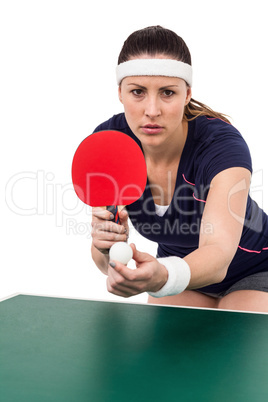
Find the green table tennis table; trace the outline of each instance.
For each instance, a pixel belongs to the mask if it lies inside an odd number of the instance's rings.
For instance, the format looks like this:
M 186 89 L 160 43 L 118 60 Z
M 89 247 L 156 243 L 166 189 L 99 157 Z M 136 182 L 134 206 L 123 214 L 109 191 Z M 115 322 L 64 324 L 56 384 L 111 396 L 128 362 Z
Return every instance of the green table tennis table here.
M 149 305 L 22 295 L 17 295 L 0 303 L 0 402 L 139 402 L 146 401 L 176 402 L 180 401 L 213 402 L 268 402 L 268 315 L 203 309 Z

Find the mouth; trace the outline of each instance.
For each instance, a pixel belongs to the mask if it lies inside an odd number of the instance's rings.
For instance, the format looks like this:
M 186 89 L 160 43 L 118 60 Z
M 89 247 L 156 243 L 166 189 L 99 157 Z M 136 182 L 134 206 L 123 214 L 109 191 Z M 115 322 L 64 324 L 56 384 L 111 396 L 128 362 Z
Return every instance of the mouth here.
M 147 134 L 156 134 L 160 133 L 163 129 L 163 127 L 156 124 L 147 124 L 141 127 L 143 132 Z

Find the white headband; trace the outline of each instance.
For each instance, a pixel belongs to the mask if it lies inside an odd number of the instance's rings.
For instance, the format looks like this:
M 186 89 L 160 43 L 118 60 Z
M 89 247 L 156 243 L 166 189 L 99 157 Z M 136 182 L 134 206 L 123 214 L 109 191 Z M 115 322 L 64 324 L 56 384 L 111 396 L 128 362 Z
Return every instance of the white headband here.
M 191 87 L 192 85 L 192 66 L 186 63 L 180 61 L 169 59 L 137 59 L 124 62 L 118 65 L 116 69 L 116 77 L 118 85 L 120 84 L 123 78 L 131 76 L 159 76 L 176 77 L 185 80 L 187 84 Z

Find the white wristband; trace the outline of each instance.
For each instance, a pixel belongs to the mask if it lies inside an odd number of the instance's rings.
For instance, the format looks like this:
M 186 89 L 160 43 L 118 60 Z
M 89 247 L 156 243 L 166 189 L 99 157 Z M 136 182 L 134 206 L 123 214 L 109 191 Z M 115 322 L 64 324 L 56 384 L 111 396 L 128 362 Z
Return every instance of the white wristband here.
M 190 281 L 191 275 L 190 268 L 186 261 L 179 257 L 172 256 L 170 257 L 160 258 L 156 259 L 167 268 L 168 274 L 168 279 L 166 283 L 159 291 L 155 292 L 148 292 L 148 294 L 154 297 L 158 298 L 166 296 L 170 296 L 178 294 L 184 291 L 187 287 Z

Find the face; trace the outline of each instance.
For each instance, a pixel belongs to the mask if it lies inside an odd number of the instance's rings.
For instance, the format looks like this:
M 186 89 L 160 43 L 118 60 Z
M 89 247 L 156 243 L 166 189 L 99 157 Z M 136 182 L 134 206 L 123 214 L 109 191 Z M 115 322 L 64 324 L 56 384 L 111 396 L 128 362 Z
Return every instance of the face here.
M 143 145 L 152 145 L 157 146 L 169 141 L 171 143 L 183 133 L 183 123 L 184 109 L 191 99 L 191 89 L 186 85 L 185 81 L 179 78 L 156 76 L 151 77 L 145 76 L 129 77 L 124 78 L 119 88 L 119 98 L 124 107 L 127 121 L 132 131 L 140 140 Z

